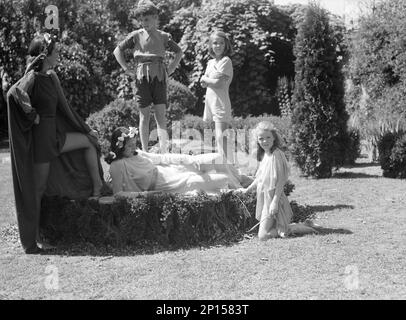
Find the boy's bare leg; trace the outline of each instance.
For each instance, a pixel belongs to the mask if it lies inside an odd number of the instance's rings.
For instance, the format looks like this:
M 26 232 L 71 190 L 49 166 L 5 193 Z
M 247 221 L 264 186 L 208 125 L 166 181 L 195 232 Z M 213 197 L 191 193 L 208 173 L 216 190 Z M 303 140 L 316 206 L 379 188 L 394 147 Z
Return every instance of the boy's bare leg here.
M 167 131 L 166 105 L 164 104 L 156 104 L 158 105 L 154 105 L 154 115 L 157 125 L 159 141 L 161 153 L 167 153 L 168 151 L 168 139 L 169 139 Z
M 140 116 L 139 126 L 140 132 L 140 136 L 143 152 L 148 152 L 149 132 L 150 111 L 150 107 L 146 107 L 144 108 L 139 108 Z

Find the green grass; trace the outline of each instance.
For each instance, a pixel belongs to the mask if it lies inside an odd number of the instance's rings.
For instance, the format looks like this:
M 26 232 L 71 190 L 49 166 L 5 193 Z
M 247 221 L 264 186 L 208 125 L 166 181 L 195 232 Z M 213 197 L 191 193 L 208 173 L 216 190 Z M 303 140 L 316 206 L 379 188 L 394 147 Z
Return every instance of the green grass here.
M 294 169 L 291 179 L 296 187 L 289 199 L 312 206 L 316 213 L 315 223 L 338 231 L 325 235 L 316 235 L 259 242 L 256 237 L 243 239 L 234 244 L 174 251 L 167 251 L 152 247 L 143 253 L 127 250 L 106 252 L 92 247 L 73 249 L 66 251 L 60 250 L 58 255 L 28 256 L 23 253 L 13 231 L 0 241 L 0 297 L 19 299 L 406 299 L 406 246 L 406 180 L 383 179 L 379 165 L 358 164 L 354 167 L 340 169 L 333 178 L 321 180 L 305 179 Z M 8 154 L 0 154 L 0 226 L 4 228 L 9 224 L 16 223 L 11 180 L 10 164 L 1 161 Z M 46 289 L 45 283 L 50 271 L 48 267 L 55 267 L 59 277 L 59 290 Z M 351 289 L 346 284 L 348 267 L 358 271 L 359 286 Z M 339 229 L 348 230 L 343 234 Z

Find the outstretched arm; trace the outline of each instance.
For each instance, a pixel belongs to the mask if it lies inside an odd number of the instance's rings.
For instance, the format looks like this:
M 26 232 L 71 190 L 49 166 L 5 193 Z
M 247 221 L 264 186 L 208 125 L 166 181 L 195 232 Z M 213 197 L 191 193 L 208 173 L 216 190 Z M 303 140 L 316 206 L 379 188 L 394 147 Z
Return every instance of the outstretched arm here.
M 246 188 L 242 188 L 237 190 L 240 191 L 244 192 L 244 193 L 253 191 L 256 187 L 258 183 L 257 178 L 255 178 L 255 180 Z

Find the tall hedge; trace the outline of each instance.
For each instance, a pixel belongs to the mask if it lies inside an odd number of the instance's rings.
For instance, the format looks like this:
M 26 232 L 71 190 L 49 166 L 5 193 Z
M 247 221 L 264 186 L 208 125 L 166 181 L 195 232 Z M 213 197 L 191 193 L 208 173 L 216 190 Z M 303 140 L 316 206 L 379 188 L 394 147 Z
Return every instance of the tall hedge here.
M 293 100 L 294 109 L 292 117 L 293 131 L 293 154 L 296 162 L 305 175 L 321 178 L 331 177 L 332 169 L 341 165 L 345 159 L 346 124 L 348 116 L 345 110 L 343 76 L 336 49 L 337 42 L 329 22 L 328 13 L 317 4 L 311 3 L 307 9 L 305 17 L 299 26 L 294 51 L 296 56 L 295 69 L 296 73 Z

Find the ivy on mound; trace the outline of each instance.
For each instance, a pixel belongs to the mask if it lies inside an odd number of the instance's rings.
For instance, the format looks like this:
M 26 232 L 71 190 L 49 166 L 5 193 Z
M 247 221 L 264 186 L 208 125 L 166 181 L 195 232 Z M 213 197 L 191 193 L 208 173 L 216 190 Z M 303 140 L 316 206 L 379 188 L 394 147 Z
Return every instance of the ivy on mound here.
M 49 241 L 62 244 L 91 243 L 96 246 L 111 246 L 116 247 L 141 245 L 146 242 L 169 246 L 182 247 L 215 243 L 221 241 L 231 241 L 239 238 L 248 230 L 257 223 L 255 219 L 255 211 L 256 197 L 255 193 L 245 194 L 230 192 L 212 195 L 202 192 L 192 196 L 183 194 L 157 193 L 137 193 L 133 192 L 114 197 L 103 198 L 99 201 L 91 200 L 72 200 L 56 197 L 47 197 L 43 199 L 41 217 L 41 228 L 44 235 Z M 292 208 L 294 212 L 293 222 L 303 221 L 310 218 L 313 213 L 308 207 L 300 206 L 292 202 Z M 292 190 L 293 186 L 288 184 L 285 189 L 289 194 Z

